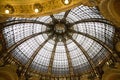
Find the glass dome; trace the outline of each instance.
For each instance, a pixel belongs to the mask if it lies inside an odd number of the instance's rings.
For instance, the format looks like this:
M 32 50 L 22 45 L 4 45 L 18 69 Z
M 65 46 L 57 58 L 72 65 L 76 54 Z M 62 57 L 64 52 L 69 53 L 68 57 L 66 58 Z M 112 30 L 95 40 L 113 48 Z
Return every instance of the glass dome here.
M 95 67 L 99 65 L 112 54 L 111 49 L 112 51 L 113 45 L 114 29 L 110 22 L 108 21 L 101 15 L 96 7 L 90 7 L 81 5 L 81 6 L 75 8 L 67 11 L 56 14 L 50 15 L 51 16 L 46 16 L 34 18 L 15 18 L 15 17 L 8 19 L 5 25 L 3 26 L 7 26 L 3 29 L 3 32 L 6 42 L 9 55 L 11 54 L 18 62 L 26 67 L 23 69 L 27 69 L 27 71 L 31 71 L 39 73 L 47 74 L 51 74 L 56 76 L 74 74 L 82 74 L 90 71 L 94 71 Z

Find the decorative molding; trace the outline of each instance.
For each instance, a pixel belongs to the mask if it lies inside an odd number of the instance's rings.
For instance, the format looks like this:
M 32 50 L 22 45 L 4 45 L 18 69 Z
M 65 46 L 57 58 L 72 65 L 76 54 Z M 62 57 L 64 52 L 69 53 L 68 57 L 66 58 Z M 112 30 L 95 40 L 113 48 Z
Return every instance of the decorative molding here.
M 119 8 L 120 2 L 119 0 L 102 0 L 99 5 L 99 8 L 102 15 L 107 19 L 113 22 L 114 25 L 115 23 L 116 27 L 120 28 L 120 12 Z
M 48 15 L 57 13 L 68 10 L 77 6 L 81 4 L 82 4 L 83 1 L 81 0 L 71 0 L 70 4 L 66 5 L 61 1 L 63 0 L 48 0 L 44 2 L 38 2 L 39 5 L 40 3 L 43 8 L 41 12 L 39 13 L 35 13 L 33 9 L 35 3 L 36 5 L 37 2 L 32 3 L 30 2 L 31 0 L 26 2 L 26 5 L 25 3 L 23 4 L 18 1 L 14 1 L 6 0 L 9 2 L 4 1 L 0 1 L 1 2 L 0 7 L 0 13 L 1 11 L 0 16 L 13 17 L 13 16 L 16 17 L 35 17 Z M 12 7 L 13 5 L 14 11 L 14 13 L 10 14 L 5 14 L 4 9 L 4 7 L 9 3 Z

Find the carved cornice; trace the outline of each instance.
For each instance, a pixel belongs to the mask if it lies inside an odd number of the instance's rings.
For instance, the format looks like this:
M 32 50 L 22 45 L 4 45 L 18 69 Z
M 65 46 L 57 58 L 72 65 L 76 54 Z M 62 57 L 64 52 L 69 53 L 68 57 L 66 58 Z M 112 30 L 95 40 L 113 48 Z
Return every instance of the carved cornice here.
M 0 3 L 0 13 L 1 11 L 0 15 L 2 16 L 13 17 L 11 16 L 18 17 L 35 17 L 39 16 L 48 15 L 61 12 L 64 11 L 65 11 L 72 8 L 77 6 L 81 4 L 83 4 L 81 3 L 85 1 L 82 0 L 71 0 L 71 3 L 66 5 L 63 3 L 63 0 L 48 0 L 43 2 L 43 0 L 40 0 L 38 3 L 38 0 L 32 0 L 22 1 L 24 0 L 20 1 L 16 1 L 12 0 L 13 1 L 9 0 L 1 0 Z M 34 10 L 34 4 L 40 4 L 42 7 L 42 11 L 38 13 L 35 13 Z M 12 6 L 12 8 L 14 11 L 10 14 L 5 14 L 6 5 L 8 5 Z

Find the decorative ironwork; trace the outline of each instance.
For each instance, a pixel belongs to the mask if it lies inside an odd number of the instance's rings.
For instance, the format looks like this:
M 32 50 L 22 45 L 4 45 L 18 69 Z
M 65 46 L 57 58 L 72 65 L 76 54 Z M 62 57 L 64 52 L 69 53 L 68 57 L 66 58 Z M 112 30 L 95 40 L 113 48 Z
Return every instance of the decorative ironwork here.
M 40 74 L 42 73 L 51 77 L 52 76 L 60 77 L 61 76 L 68 76 L 81 75 L 84 73 L 92 71 L 96 74 L 99 72 L 96 68 L 96 66 L 97 66 L 108 57 L 112 55 L 113 55 L 112 49 L 113 47 L 113 42 L 114 30 L 113 26 L 110 21 L 105 20 L 100 14 L 93 12 L 98 10 L 94 7 L 88 8 L 90 7 L 84 6 L 83 5 L 76 8 L 60 13 L 42 17 L 34 18 L 11 18 L 9 19 L 5 22 L 1 23 L 4 27 L 2 28 L 4 37 L 5 37 L 7 49 L 7 54 L 4 58 L 9 57 L 7 56 L 11 55 L 16 59 L 24 66 L 21 74 L 27 74 L 30 70 L 32 73 L 32 71 Z

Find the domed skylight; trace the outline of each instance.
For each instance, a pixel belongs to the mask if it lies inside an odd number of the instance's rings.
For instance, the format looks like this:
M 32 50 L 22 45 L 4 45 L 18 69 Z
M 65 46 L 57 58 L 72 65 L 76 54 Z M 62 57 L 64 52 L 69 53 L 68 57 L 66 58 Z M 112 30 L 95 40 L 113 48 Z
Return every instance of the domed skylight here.
M 81 74 L 92 71 L 96 68 L 95 67 L 99 65 L 112 54 L 111 50 L 113 46 L 112 47 L 114 33 L 114 29 L 110 22 L 104 19 L 100 14 L 96 7 L 89 7 L 81 5 L 81 6 L 75 8 L 67 11 L 66 12 L 62 12 L 58 14 L 55 14 L 48 16 L 33 18 L 9 18 L 5 25 L 6 26 L 3 30 L 3 32 L 6 42 L 8 50 L 9 55 L 12 54 L 12 56 L 24 66 L 27 71 L 31 70 L 31 71 L 39 73 L 47 74 L 51 73 L 51 74 L 56 76 L 76 74 Z

